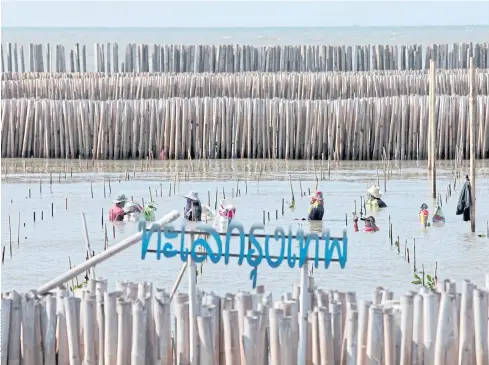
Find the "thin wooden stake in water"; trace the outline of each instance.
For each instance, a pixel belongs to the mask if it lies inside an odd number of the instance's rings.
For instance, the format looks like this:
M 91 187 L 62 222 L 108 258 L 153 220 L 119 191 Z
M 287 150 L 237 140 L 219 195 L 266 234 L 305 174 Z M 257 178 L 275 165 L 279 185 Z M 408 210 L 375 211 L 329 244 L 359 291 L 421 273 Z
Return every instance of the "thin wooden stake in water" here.
M 19 211 L 18 220 L 18 228 L 17 232 L 18 240 L 17 239 L 18 243 L 18 246 L 20 246 L 20 222 L 21 224 L 20 220 L 21 222 L 20 217 L 20 213 Z
M 475 158 L 476 150 L 476 101 L 475 78 L 475 69 L 473 57 L 470 57 L 469 64 L 470 67 L 469 72 L 469 86 L 470 90 L 469 99 L 469 114 L 470 136 L 470 183 L 472 204 L 471 205 L 470 210 L 471 232 L 475 233 L 476 209 L 476 177 L 475 173 L 476 167 L 476 162 Z
M 91 250 L 89 237 L 88 232 L 85 215 L 84 212 L 81 212 L 83 225 L 85 237 L 88 253 L 89 258 L 90 260 L 93 256 L 93 251 Z M 93 266 L 91 270 L 93 280 L 94 279 L 96 278 L 95 273 L 95 266 Z
M 9 231 L 9 239 L 10 255 L 12 259 L 12 242 L 11 225 L 11 218 L 10 213 L 8 217 Z
M 429 163 L 430 173 L 432 181 L 432 195 L 433 199 L 436 199 L 436 150 L 435 146 L 436 130 L 435 112 L 436 102 L 436 71 L 435 60 L 431 58 L 430 63 L 430 70 L 429 93 L 429 113 L 430 143 L 429 154 L 430 152 Z
M 413 270 L 415 273 L 417 269 L 416 268 L 416 243 L 414 238 L 413 241 Z
M 218 187 L 216 187 L 215 202 L 215 210 L 217 210 L 218 198 Z
M 291 175 L 289 175 L 289 180 L 291 191 L 292 199 L 291 203 L 293 204 L 295 200 L 293 188 L 292 182 Z
M 324 163 L 324 153 L 325 152 L 321 153 L 321 157 L 320 172 L 320 178 L 322 182 L 324 179 L 323 167 Z

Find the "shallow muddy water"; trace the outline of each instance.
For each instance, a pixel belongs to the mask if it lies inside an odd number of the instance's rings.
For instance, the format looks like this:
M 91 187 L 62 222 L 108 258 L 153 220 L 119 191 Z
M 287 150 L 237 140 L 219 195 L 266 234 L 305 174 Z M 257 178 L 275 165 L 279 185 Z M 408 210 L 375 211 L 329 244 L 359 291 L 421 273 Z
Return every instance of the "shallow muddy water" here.
M 293 220 L 306 216 L 309 197 L 300 197 L 301 188 L 307 194 L 315 188 L 317 174 L 320 188 L 325 197 L 325 227 L 330 228 L 332 236 L 341 236 L 347 214 L 348 260 L 343 270 L 334 262 L 327 268 L 314 269 L 315 283 L 322 287 L 356 292 L 366 298 L 376 286 L 383 286 L 399 294 L 414 287 L 411 283 L 413 275 L 413 239 L 416 239 L 416 265 L 431 274 L 437 262 L 439 279 L 449 278 L 459 280 L 466 278 L 482 283 L 488 270 L 489 240 L 470 233 L 470 224 L 454 214 L 462 179 L 446 203 L 446 191 L 449 184 L 453 187 L 453 162 L 439 162 L 436 185 L 442 197 L 446 223 L 444 227 L 421 228 L 416 217 L 421 203 L 426 202 L 433 213 L 430 184 L 425 164 L 405 163 L 401 168 L 392 161 L 392 173 L 383 196 L 389 208 L 374 214 L 381 231 L 374 233 L 354 232 L 351 218 L 355 199 L 359 210 L 360 195 L 365 193 L 367 184 L 376 182 L 378 167 L 381 190 L 384 186 L 380 162 L 332 163 L 328 174 L 327 162 L 323 162 L 322 175 L 319 161 L 211 161 L 156 161 L 152 164 L 129 161 L 107 162 L 52 160 L 16 160 L 2 159 L 1 224 L 2 245 L 5 249 L 5 262 L 2 266 L 2 291 L 33 289 L 69 269 L 68 256 L 74 264 L 82 263 L 85 255 L 85 240 L 80 212 L 85 212 L 92 247 L 97 253 L 104 249 L 104 228 L 101 221 L 102 215 L 107 227 L 110 246 L 137 231 L 137 223 L 118 223 L 115 227 L 115 240 L 112 234 L 112 224 L 106 221 L 111 202 L 119 192 L 146 202 L 150 201 L 150 187 L 153 199 L 158 205 L 157 218 L 161 217 L 171 210 L 183 211 L 184 203 L 183 195 L 192 189 L 198 192 L 203 204 L 208 204 L 208 194 L 213 207 L 217 188 L 219 200 L 225 195 L 237 208 L 236 220 L 248 227 L 262 220 L 263 211 L 270 213 L 271 219 L 265 223 L 267 232 L 272 232 L 276 226 L 299 228 L 299 222 L 307 232 L 310 224 Z M 157 286 L 171 289 L 182 264 L 179 258 L 157 260 L 154 254 L 148 254 L 146 260 L 141 260 L 141 245 L 137 244 L 96 267 L 96 275 L 109 277 L 109 285 L 113 288 L 116 280 L 153 281 Z M 251 289 L 250 268 L 246 263 L 239 267 L 234 258 L 229 265 L 205 263 L 197 281 L 200 288 L 220 293 Z M 264 262 L 258 269 L 258 283 L 277 294 L 290 290 L 291 284 L 299 282 L 299 269 L 289 269 L 284 262 L 280 268 L 271 269 Z M 486 233 L 486 223 L 489 219 L 489 170 L 486 162 L 478 161 L 477 198 L 477 234 Z M 285 215 L 281 214 L 282 199 L 291 201 L 290 174 L 296 199 L 295 211 L 286 208 Z M 388 236 L 389 214 L 393 223 L 393 235 L 401 240 L 401 254 L 390 243 Z M 405 240 L 410 251 L 411 264 L 404 259 Z M 238 188 L 242 196 L 231 198 Z M 468 171 L 468 163 L 461 172 L 464 176 Z M 9 240 L 12 240 L 12 259 L 9 250 Z M 157 240 L 152 240 L 151 248 L 155 248 Z M 9 214 L 12 222 L 9 234 Z M 187 289 L 184 279 L 181 289 Z M 181 218 L 174 224 L 180 227 Z M 55 212 L 51 217 L 52 204 Z

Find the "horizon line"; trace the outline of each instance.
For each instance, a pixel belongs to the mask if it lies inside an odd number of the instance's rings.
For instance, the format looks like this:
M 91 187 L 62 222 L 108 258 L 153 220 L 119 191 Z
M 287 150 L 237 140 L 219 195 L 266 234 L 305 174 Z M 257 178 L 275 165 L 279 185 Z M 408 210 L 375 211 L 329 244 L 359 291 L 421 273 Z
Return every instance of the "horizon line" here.
M 431 28 L 452 27 L 456 28 L 477 27 L 485 27 L 489 28 L 489 24 L 477 24 L 455 25 L 445 24 L 447 25 L 353 25 L 331 26 L 324 26 L 320 25 L 316 26 L 166 26 L 139 26 L 135 25 L 131 26 L 62 26 L 64 25 L 56 26 L 1 26 L 1 29 L 70 29 L 152 29 L 163 29 L 167 30 L 178 29 L 292 29 L 319 29 L 356 28 Z

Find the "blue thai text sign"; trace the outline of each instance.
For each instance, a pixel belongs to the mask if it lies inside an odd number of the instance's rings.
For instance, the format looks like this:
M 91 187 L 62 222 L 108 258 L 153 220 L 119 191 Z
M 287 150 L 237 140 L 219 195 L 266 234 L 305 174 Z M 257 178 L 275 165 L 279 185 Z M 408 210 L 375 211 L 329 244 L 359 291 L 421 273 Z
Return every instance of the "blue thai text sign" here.
M 177 232 L 171 224 L 161 227 L 157 224 L 153 224 L 150 229 L 146 229 L 146 222 L 140 222 L 139 229 L 142 233 L 142 253 L 140 257 L 144 260 L 148 251 L 155 252 L 159 261 L 162 256 L 168 258 L 179 256 L 182 261 L 186 262 L 189 255 L 195 263 L 201 263 L 207 259 L 216 264 L 223 259 L 225 265 L 229 263 L 231 257 L 237 257 L 239 266 L 246 262 L 252 269 L 250 275 L 254 287 L 256 286 L 257 272 L 258 266 L 264 262 L 274 269 L 285 264 L 291 268 L 303 266 L 308 260 L 313 262 L 314 268 L 319 268 L 321 264 L 327 269 L 332 261 L 339 262 L 341 269 L 345 267 L 347 259 L 347 247 L 348 241 L 345 231 L 342 238 L 331 238 L 328 229 L 320 235 L 314 232 L 305 234 L 301 228 L 294 235 L 290 226 L 287 233 L 282 227 L 277 227 L 272 235 L 265 233 L 263 224 L 253 224 L 246 234 L 243 225 L 237 222 L 231 222 L 225 234 L 218 233 L 211 225 L 203 224 L 197 224 L 195 234 L 208 235 L 207 239 L 201 237 L 195 238 L 191 244 L 185 241 L 185 228 Z M 149 250 L 150 241 L 154 234 L 157 236 L 157 250 Z M 230 241 L 232 236 L 239 237 L 239 244 Z M 279 248 L 278 254 L 271 254 L 271 247 Z M 307 257 L 312 246 L 314 257 Z M 180 244 L 171 243 L 178 238 Z

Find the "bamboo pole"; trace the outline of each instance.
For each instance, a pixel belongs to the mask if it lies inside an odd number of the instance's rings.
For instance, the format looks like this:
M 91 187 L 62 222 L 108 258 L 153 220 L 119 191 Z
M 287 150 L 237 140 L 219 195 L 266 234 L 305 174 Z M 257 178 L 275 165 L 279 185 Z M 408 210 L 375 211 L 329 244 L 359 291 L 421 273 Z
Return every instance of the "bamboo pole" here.
M 429 136 L 430 134 L 429 157 L 428 164 L 432 181 L 432 195 L 433 199 L 436 199 L 436 132 L 436 122 L 435 118 L 436 96 L 436 71 L 435 60 L 431 58 L 430 63 L 430 71 L 429 94 Z
M 477 98 L 475 86 L 475 71 L 474 58 L 470 56 L 469 63 L 469 70 L 470 74 L 469 81 L 470 85 L 469 104 L 469 114 L 470 136 L 470 178 L 471 198 L 472 200 L 470 210 L 471 232 L 474 233 L 476 228 L 476 98 Z
M 37 293 L 44 294 L 50 290 L 68 281 L 99 263 L 104 261 L 134 244 L 140 241 L 142 237 L 142 232 L 138 232 L 115 245 L 112 246 L 106 250 L 86 261 L 82 264 L 73 268 L 67 272 L 50 281 L 37 289 Z M 153 222 L 150 229 L 163 226 L 177 219 L 180 215 L 178 211 L 172 211 L 156 222 Z

